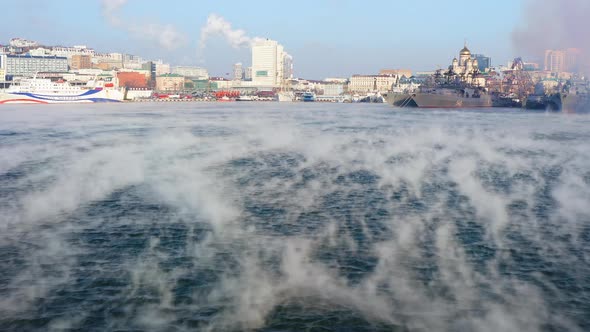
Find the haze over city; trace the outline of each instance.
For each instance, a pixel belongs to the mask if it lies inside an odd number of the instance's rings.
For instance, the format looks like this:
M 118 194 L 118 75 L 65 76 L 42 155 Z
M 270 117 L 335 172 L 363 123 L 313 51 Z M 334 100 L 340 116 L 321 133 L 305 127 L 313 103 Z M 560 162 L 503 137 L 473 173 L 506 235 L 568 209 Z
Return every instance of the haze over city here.
M 430 70 L 446 66 L 466 40 L 471 50 L 490 56 L 496 64 L 504 64 L 517 56 L 527 57 L 533 61 L 539 61 L 543 49 L 555 47 L 579 47 L 585 50 L 587 45 L 577 45 L 579 35 L 571 32 L 582 31 L 590 8 L 587 1 L 580 0 L 552 1 L 503 0 L 482 2 L 461 0 L 408 2 L 404 1 L 301 1 L 288 3 L 277 1 L 230 2 L 226 1 L 167 1 L 147 0 L 57 1 L 29 0 L 4 4 L 4 11 L 10 13 L 0 23 L 4 42 L 13 37 L 32 39 L 48 45 L 85 45 L 104 52 L 121 52 L 140 55 L 147 58 L 160 58 L 175 65 L 196 65 L 206 67 L 212 75 L 223 75 L 231 70 L 232 63 L 250 61 L 249 41 L 258 38 L 277 39 L 294 58 L 296 77 L 316 78 L 378 72 L 382 68 L 409 68 L 415 71 Z M 569 23 L 550 33 L 543 26 L 549 19 Z M 543 33 L 542 39 L 536 32 Z

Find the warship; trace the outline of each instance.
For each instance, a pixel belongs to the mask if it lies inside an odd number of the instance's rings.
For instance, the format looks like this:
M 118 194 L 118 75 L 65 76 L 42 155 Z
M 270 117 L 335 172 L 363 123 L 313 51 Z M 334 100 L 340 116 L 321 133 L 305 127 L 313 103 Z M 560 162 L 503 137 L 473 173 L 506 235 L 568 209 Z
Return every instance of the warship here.
M 493 107 L 492 97 L 482 88 L 465 86 L 438 86 L 436 87 L 424 87 L 413 93 L 401 94 L 392 94 L 388 95 L 388 103 L 400 107 L 435 108 L 468 108 Z
M 459 58 L 454 58 L 447 71 L 443 73 L 441 69 L 437 70 L 427 81 L 414 91 L 406 93 L 390 93 L 387 99 L 388 103 L 400 107 L 435 108 L 470 108 L 493 107 L 492 97 L 485 88 L 485 80 L 479 70 L 479 64 L 477 59 L 472 57 L 471 51 L 465 46 L 459 53 Z
M 567 82 L 564 87 L 564 91 L 561 95 L 561 108 L 562 112 L 571 113 L 590 113 L 590 88 L 589 83 L 587 79 L 574 79 Z
M 538 110 L 571 113 L 590 113 L 590 95 L 587 82 L 585 81 L 580 81 L 578 82 L 569 82 L 562 86 L 558 86 L 556 90 L 550 91 L 545 90 L 541 83 L 538 83 L 535 88 L 535 93 L 528 96 L 525 104 L 525 108 L 531 110 Z
M 561 108 L 562 112 L 569 113 L 590 113 L 590 94 L 563 94 L 561 98 Z

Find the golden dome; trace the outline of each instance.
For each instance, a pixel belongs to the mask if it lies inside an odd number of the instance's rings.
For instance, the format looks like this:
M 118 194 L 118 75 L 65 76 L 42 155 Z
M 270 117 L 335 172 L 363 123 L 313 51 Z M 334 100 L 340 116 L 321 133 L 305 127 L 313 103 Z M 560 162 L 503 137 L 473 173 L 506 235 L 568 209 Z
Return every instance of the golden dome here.
M 471 55 L 471 53 L 469 49 L 468 49 L 466 45 L 460 52 L 460 55 Z

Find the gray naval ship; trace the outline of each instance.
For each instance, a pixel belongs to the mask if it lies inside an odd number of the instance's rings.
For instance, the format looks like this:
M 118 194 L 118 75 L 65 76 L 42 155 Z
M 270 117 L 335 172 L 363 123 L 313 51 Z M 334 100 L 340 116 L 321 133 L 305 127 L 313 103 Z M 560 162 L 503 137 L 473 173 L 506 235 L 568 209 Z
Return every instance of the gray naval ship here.
M 535 88 L 535 93 L 528 96 L 524 107 L 529 110 L 535 110 L 571 113 L 590 113 L 590 88 L 587 81 L 578 80 L 580 81 L 568 82 L 563 86 L 559 86 L 556 91 L 547 91 L 543 88 L 542 83 L 537 84 Z
M 437 108 L 468 108 L 491 107 L 493 106 L 492 98 L 484 89 L 476 87 L 463 87 L 441 86 L 439 87 L 427 87 L 421 88 L 412 93 L 394 93 L 388 94 L 387 99 L 388 103 L 398 107 Z
M 562 112 L 569 113 L 590 113 L 590 94 L 564 94 L 561 99 L 562 103 L 561 108 Z
M 566 83 L 561 94 L 561 111 L 567 113 L 590 113 L 590 82 L 586 79 L 580 79 L 574 78 Z
M 478 60 L 473 58 L 470 51 L 465 44 L 459 53 L 459 58 L 454 58 L 447 71 L 443 72 L 440 68 L 430 77 L 416 90 L 405 94 L 393 93 L 389 94 L 387 99 L 390 104 L 400 107 L 437 108 L 470 108 L 493 107 L 492 96 L 482 87 L 482 78 L 480 74 Z

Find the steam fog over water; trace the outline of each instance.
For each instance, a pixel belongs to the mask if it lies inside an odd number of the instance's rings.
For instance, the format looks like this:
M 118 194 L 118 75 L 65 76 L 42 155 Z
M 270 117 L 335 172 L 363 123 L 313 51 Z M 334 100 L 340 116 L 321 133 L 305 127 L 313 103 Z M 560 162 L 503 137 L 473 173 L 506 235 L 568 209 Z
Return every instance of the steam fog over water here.
M 2 331 L 452 331 L 590 331 L 590 117 L 510 111 L 474 112 L 396 110 L 384 105 L 339 104 L 219 103 L 148 103 L 111 105 L 3 106 L 0 110 L 0 325 Z

